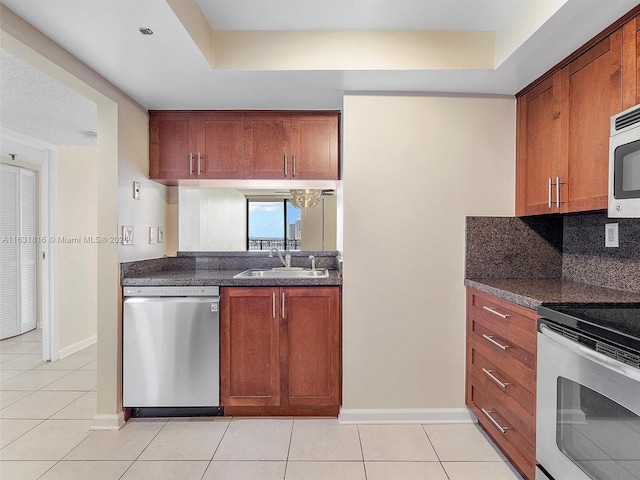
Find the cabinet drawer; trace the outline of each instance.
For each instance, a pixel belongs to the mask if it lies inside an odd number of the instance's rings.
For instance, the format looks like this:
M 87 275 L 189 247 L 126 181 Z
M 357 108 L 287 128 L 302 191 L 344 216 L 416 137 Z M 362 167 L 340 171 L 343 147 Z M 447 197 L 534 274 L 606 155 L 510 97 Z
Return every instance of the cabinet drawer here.
M 479 422 L 516 466 L 522 470 L 527 471 L 535 462 L 535 432 L 524 424 L 520 419 L 499 400 L 495 397 L 472 375 L 468 373 L 467 384 L 470 406 L 478 418 Z
M 495 361 L 502 365 L 510 364 L 511 368 L 522 372 L 523 376 L 528 374 L 535 380 L 536 355 L 536 346 L 522 341 L 522 338 L 512 334 L 509 330 L 500 328 L 495 325 L 473 315 L 469 315 L 468 322 L 468 340 L 474 341 L 479 347 L 493 354 Z
M 537 316 L 536 312 L 530 309 L 516 305 L 493 296 L 473 289 L 468 289 L 467 306 L 468 313 L 484 320 L 489 324 L 493 325 L 508 332 L 509 336 L 517 337 L 521 343 L 526 343 L 535 346 L 536 342 L 536 324 Z
M 531 428 L 535 428 L 535 383 L 530 376 L 524 376 L 517 372 L 512 371 L 509 364 L 500 365 L 489 355 L 485 355 L 471 343 L 470 372 L 486 389 L 513 411 Z

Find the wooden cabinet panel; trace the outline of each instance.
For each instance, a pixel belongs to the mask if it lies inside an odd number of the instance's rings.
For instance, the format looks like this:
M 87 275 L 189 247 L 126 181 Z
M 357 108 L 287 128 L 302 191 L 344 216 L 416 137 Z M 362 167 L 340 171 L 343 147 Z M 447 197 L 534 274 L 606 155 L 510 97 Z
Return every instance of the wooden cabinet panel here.
M 269 179 L 290 178 L 291 172 L 290 162 L 292 158 L 287 158 L 287 153 L 289 142 L 290 117 L 280 114 L 246 114 L 244 120 L 244 144 L 245 148 L 244 159 L 244 177 L 250 179 Z
M 611 116 L 622 111 L 622 28 L 599 43 L 562 70 L 563 128 L 563 157 L 567 157 L 563 164 L 561 178 L 565 183 L 561 197 L 564 203 L 561 207 L 561 212 L 574 212 L 607 208 L 610 122 Z
M 292 117 L 291 136 L 291 149 L 293 153 L 292 162 L 292 178 L 303 179 L 339 179 L 338 164 L 338 117 L 334 114 L 318 114 L 316 115 L 296 115 Z
M 560 119 L 561 99 L 560 75 L 556 74 L 528 93 L 518 99 L 517 128 L 516 199 L 516 215 L 532 215 L 550 212 L 549 202 L 556 199 L 549 196 L 555 193 L 548 180 L 552 179 L 551 183 L 555 183 L 555 177 L 560 176 L 560 155 L 561 123 Z
M 466 403 L 478 418 L 479 423 L 516 467 L 526 478 L 533 480 L 533 467 L 535 463 L 535 409 L 536 387 L 536 325 L 537 315 L 534 311 L 473 289 L 467 289 L 467 344 Z M 496 423 L 504 428 L 497 428 Z
M 277 288 L 221 288 L 220 347 L 221 369 L 220 378 L 221 403 L 226 406 L 242 405 L 257 406 L 265 406 L 280 405 L 279 322 L 278 318 L 279 312 L 276 300 Z
M 220 338 L 221 372 L 221 404 L 233 414 L 270 415 L 331 414 L 337 412 L 340 402 L 341 365 L 340 360 L 340 287 L 246 287 L 221 288 L 221 334 Z
M 340 366 L 339 305 L 339 291 L 335 288 L 288 288 L 283 290 L 285 308 L 282 314 L 282 327 L 281 358 L 286 367 L 288 380 L 284 386 L 288 405 L 319 405 L 324 406 L 339 405 Z
M 150 114 L 150 179 L 164 179 L 187 178 L 191 177 L 193 173 L 193 157 L 189 158 L 196 149 L 196 135 L 194 121 L 190 115 L 167 113 Z
M 199 127 L 198 145 L 201 146 L 202 152 L 197 152 L 202 155 L 201 162 L 198 166 L 197 177 L 202 178 L 235 179 L 243 178 L 243 114 L 231 114 L 225 113 L 221 114 L 203 113 L 198 120 Z

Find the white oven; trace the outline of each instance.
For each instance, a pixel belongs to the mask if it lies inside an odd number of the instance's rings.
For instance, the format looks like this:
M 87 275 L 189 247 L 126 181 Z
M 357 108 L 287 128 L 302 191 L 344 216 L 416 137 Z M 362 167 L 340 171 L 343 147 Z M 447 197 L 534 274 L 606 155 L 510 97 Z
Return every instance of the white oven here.
M 550 308 L 540 307 L 538 311 L 542 317 L 538 322 L 536 436 L 536 456 L 539 464 L 536 473 L 536 479 L 569 480 L 640 480 L 640 354 L 637 350 L 639 340 L 634 337 L 640 328 L 640 309 L 602 307 L 598 308 Z M 627 330 L 625 323 L 631 325 L 632 335 L 613 326 L 615 318 L 621 318 L 622 330 Z

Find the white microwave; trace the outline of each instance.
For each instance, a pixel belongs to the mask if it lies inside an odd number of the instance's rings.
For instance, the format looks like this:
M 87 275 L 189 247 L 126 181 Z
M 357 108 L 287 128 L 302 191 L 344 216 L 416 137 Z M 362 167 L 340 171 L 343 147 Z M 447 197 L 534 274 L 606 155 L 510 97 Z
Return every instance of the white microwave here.
M 611 117 L 609 159 L 608 208 L 608 216 L 612 218 L 640 218 L 640 104 L 632 108 Z

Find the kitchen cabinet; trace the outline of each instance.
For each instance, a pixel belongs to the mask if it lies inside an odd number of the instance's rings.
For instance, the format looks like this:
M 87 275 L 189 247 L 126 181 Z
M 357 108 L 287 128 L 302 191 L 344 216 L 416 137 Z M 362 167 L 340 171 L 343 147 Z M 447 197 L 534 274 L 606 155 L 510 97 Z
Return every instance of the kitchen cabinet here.
M 245 178 L 256 179 L 339 179 L 338 155 L 339 151 L 338 134 L 338 114 L 331 112 L 327 113 L 249 113 L 245 114 L 244 127 L 245 131 L 244 140 L 245 144 L 244 167 Z
M 220 338 L 221 370 L 221 403 L 228 415 L 337 415 L 340 403 L 340 287 L 229 287 L 221 289 L 221 334 Z
M 611 116 L 634 105 L 637 95 L 637 75 L 629 72 L 637 72 L 637 29 L 635 18 L 632 25 L 619 28 L 554 72 L 542 81 L 518 96 L 517 105 L 516 214 L 520 216 L 548 213 L 567 213 L 603 209 L 607 208 L 609 123 Z
M 467 289 L 467 330 L 466 403 L 476 416 L 480 425 L 521 474 L 529 480 L 534 480 L 535 456 L 536 357 L 536 312 L 473 289 Z
M 339 114 L 335 112 L 280 112 L 150 111 L 150 178 L 165 184 L 177 184 L 179 180 L 200 179 L 279 179 L 324 180 L 339 179 Z
M 183 112 L 151 111 L 150 116 L 150 178 L 157 180 L 202 179 L 235 179 L 243 177 L 243 164 L 242 159 L 243 149 L 243 115 L 230 112 Z

